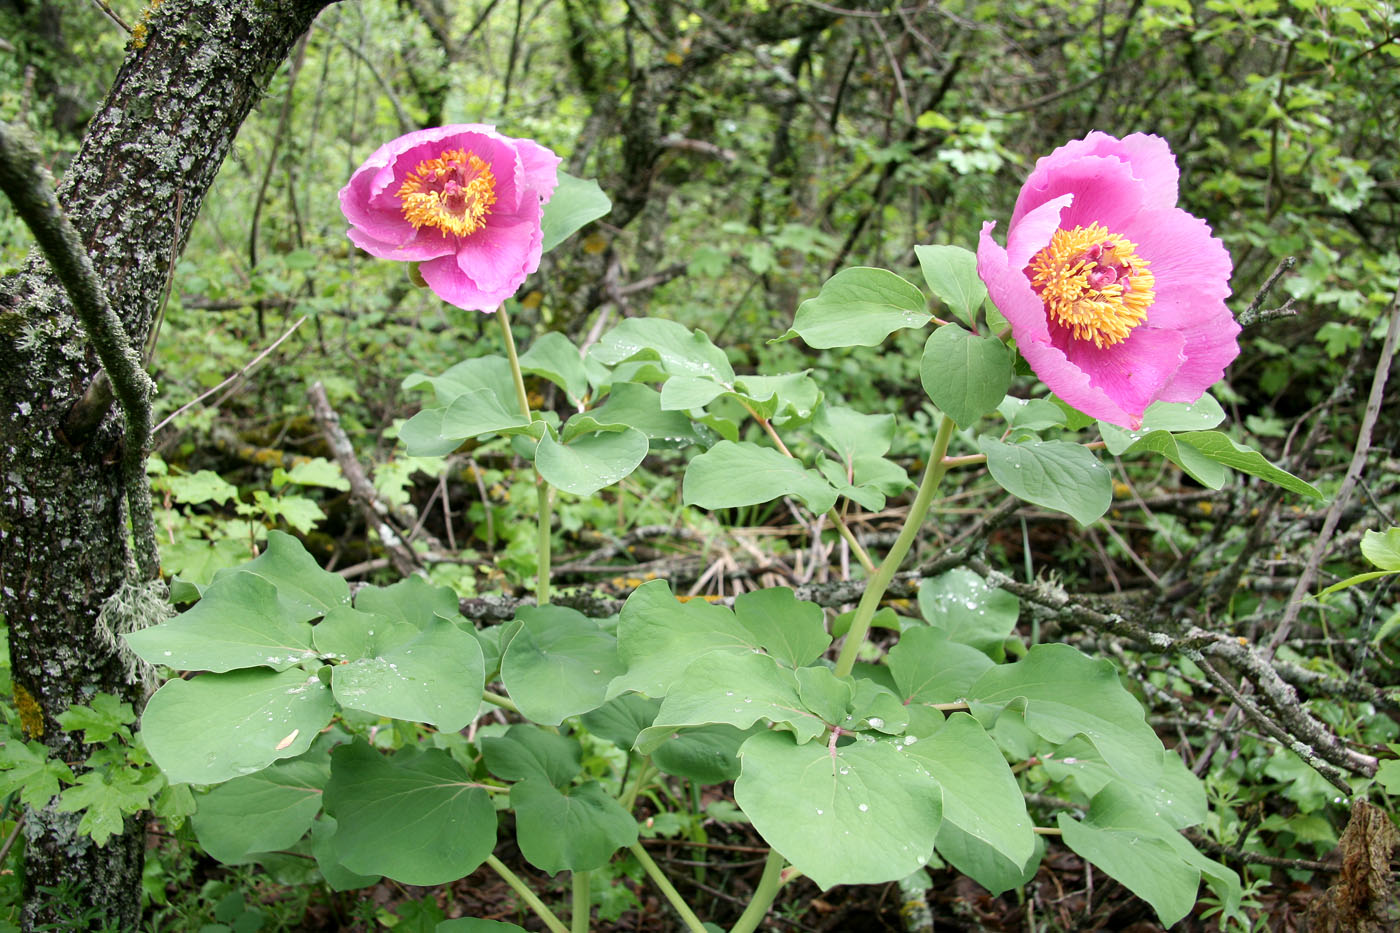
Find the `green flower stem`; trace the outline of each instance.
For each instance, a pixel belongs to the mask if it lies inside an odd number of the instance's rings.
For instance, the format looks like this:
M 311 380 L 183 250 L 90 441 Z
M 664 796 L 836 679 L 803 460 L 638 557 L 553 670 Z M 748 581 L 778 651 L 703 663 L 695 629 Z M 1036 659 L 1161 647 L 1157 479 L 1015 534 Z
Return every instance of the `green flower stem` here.
M 759 882 L 747 907 L 739 919 L 731 929 L 729 933 L 752 933 L 767 914 L 782 884 L 782 871 L 785 866 L 785 859 L 775 850 L 770 850 Z
M 537 573 L 536 599 L 538 605 L 548 604 L 550 597 L 551 554 L 551 520 L 553 499 L 552 488 L 543 478 L 537 475 L 536 481 L 538 502 Z
M 536 471 L 536 480 L 538 503 L 537 570 L 536 601 L 539 606 L 549 603 L 550 591 L 552 491 L 549 484 Z M 501 304 L 496 313 L 501 326 L 520 410 L 528 421 L 535 421 L 525 387 L 517 351 L 505 305 Z
M 518 403 L 522 413 L 527 420 L 532 421 L 533 417 L 523 379 L 509 318 L 503 303 L 497 311 L 496 315 L 500 323 L 511 369 L 514 380 Z
M 636 776 L 632 783 L 627 787 L 619 801 L 624 810 L 631 812 L 642 789 L 651 778 L 656 771 L 649 758 L 644 758 L 637 770 Z
M 876 611 L 893 577 L 909 551 L 922 526 L 935 492 L 948 468 L 945 457 L 955 426 L 954 422 L 945 415 L 940 422 L 926 470 L 915 499 L 899 535 L 863 594 L 838 658 L 834 672 L 839 678 L 851 674 L 859 650 L 865 639 Z
M 518 708 L 509 698 L 487 691 L 483 691 L 483 700 L 487 702 L 500 707 L 514 713 L 519 714 L 520 712 Z
M 639 841 L 630 845 L 629 849 L 681 918 L 691 933 L 707 933 L 707 930 L 679 893 L 645 850 Z
M 521 879 L 493 854 L 487 857 L 486 864 L 496 872 L 545 924 L 554 933 L 571 933 L 570 929 L 561 922 L 558 918 Z
M 587 933 L 590 925 L 590 914 L 591 902 L 590 885 L 591 871 L 573 871 L 572 878 L 571 924 L 572 933 Z

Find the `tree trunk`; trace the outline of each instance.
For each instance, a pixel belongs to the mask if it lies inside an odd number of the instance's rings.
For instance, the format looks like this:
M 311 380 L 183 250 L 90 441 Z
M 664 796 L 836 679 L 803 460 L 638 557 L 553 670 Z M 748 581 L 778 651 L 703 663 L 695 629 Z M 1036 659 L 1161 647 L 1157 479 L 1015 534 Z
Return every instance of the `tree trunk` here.
M 0 279 L 0 418 L 5 419 L 0 452 L 0 609 L 8 625 L 15 696 L 29 738 L 42 738 L 52 755 L 70 763 L 84 762 L 89 751 L 77 735 L 59 730 L 56 716 L 104 691 L 140 703 L 140 686 L 130 682 L 119 660 L 98 636 L 97 612 L 131 571 L 121 469 L 122 421 L 114 411 L 90 427 L 74 426 L 68 415 L 99 371 L 94 352 L 45 261 L 33 254 L 23 272 Z M 329 0 L 167 0 L 149 6 L 109 95 L 94 119 L 58 190 L 60 200 L 83 241 L 134 346 L 142 347 L 147 339 L 171 261 L 183 246 L 204 197 L 244 119 L 292 45 Z M 65 919 L 76 909 L 95 908 L 123 930 L 139 924 L 144 820 L 135 818 L 101 850 L 75 831 L 79 815 L 58 813 L 51 806 L 26 812 L 25 929 Z M 76 891 L 77 905 L 40 893 L 40 888 Z

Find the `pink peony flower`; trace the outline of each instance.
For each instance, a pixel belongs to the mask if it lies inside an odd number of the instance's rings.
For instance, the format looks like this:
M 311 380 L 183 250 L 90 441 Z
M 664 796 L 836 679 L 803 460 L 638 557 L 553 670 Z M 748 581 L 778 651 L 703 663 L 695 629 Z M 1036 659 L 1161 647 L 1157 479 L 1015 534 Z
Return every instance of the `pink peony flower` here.
M 355 172 L 340 193 L 342 211 L 352 225 L 347 234 L 357 246 L 376 257 L 416 262 L 427 285 L 445 301 L 467 310 L 494 311 L 539 265 L 542 250 L 541 211 L 555 190 L 559 157 L 534 141 L 500 136 L 491 125 L 458 124 L 411 132 L 379 147 Z
M 1121 140 L 1095 131 L 1039 160 L 1019 193 L 1003 249 L 990 237 L 995 222 L 984 223 L 978 250 L 978 271 L 995 305 L 1009 321 L 1020 352 L 1037 375 L 1058 397 L 1091 417 L 1136 430 L 1146 408 L 1155 401 L 1194 402 L 1215 382 L 1238 353 L 1239 327 L 1225 304 L 1232 265 L 1228 252 L 1203 221 L 1176 207 L 1178 170 L 1166 141 L 1153 135 L 1133 134 Z

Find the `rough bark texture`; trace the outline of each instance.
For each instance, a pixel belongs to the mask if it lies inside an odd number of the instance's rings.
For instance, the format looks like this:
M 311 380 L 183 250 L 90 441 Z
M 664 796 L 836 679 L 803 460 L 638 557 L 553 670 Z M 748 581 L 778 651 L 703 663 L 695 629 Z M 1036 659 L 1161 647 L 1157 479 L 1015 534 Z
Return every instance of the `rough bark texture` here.
M 21 274 L 0 279 L 0 609 L 10 628 L 10 652 L 17 701 L 28 736 L 42 738 L 54 755 L 74 764 L 86 759 L 87 747 L 57 727 L 56 715 L 102 691 L 139 701 L 138 686 L 128 683 L 122 666 L 97 636 L 97 612 L 129 572 L 121 467 L 122 429 L 114 412 L 84 438 L 65 437 L 64 420 L 98 371 L 96 356 L 44 261 L 33 256 Z M 60 199 L 83 240 L 135 347 L 147 339 L 171 257 L 183 247 L 202 200 L 245 117 L 279 64 L 328 0 L 170 0 L 154 5 L 59 188 Z M 76 832 L 78 817 L 48 808 L 26 814 L 26 929 L 64 919 L 59 913 L 74 910 L 35 894 L 40 887 L 77 889 L 79 904 L 99 906 L 123 930 L 139 923 L 143 821 L 134 819 L 101 850 Z

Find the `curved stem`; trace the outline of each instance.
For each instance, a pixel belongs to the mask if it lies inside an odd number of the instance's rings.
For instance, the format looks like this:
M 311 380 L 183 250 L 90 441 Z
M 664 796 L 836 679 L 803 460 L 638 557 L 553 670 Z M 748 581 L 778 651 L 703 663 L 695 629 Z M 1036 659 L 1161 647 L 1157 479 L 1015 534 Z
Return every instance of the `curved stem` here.
M 531 909 L 553 933 L 572 933 L 523 881 L 493 854 L 487 857 L 486 864 L 494 870 Z
M 948 468 L 944 458 L 955 426 L 953 421 L 945 415 L 940 422 L 926 470 L 917 494 L 898 537 L 865 590 L 857 609 L 833 672 L 839 677 L 849 676 L 853 667 L 859 650 L 864 641 L 875 613 L 893 577 L 909 551 L 921 527 L 937 488 Z
M 490 703 L 512 712 L 519 714 L 520 712 L 517 706 L 507 697 L 487 691 L 483 691 L 483 701 Z
M 591 871 L 573 871 L 572 876 L 571 933 L 587 933 L 590 923 L 590 914 L 591 904 L 590 885 Z
M 747 907 L 739 919 L 731 929 L 729 933 L 752 933 L 766 915 L 773 902 L 782 883 L 782 870 L 785 865 L 785 859 L 774 850 L 770 850 L 762 875 Z
M 537 567 L 536 601 L 539 606 L 549 603 L 550 590 L 552 491 L 548 483 L 536 472 L 536 480 L 538 504 Z M 503 303 L 496 312 L 501 326 L 520 411 L 529 422 L 535 420 L 524 384 L 523 376 L 507 312 Z
M 629 845 L 629 849 L 681 918 L 691 933 L 708 933 L 705 927 L 661 870 L 639 842 Z

